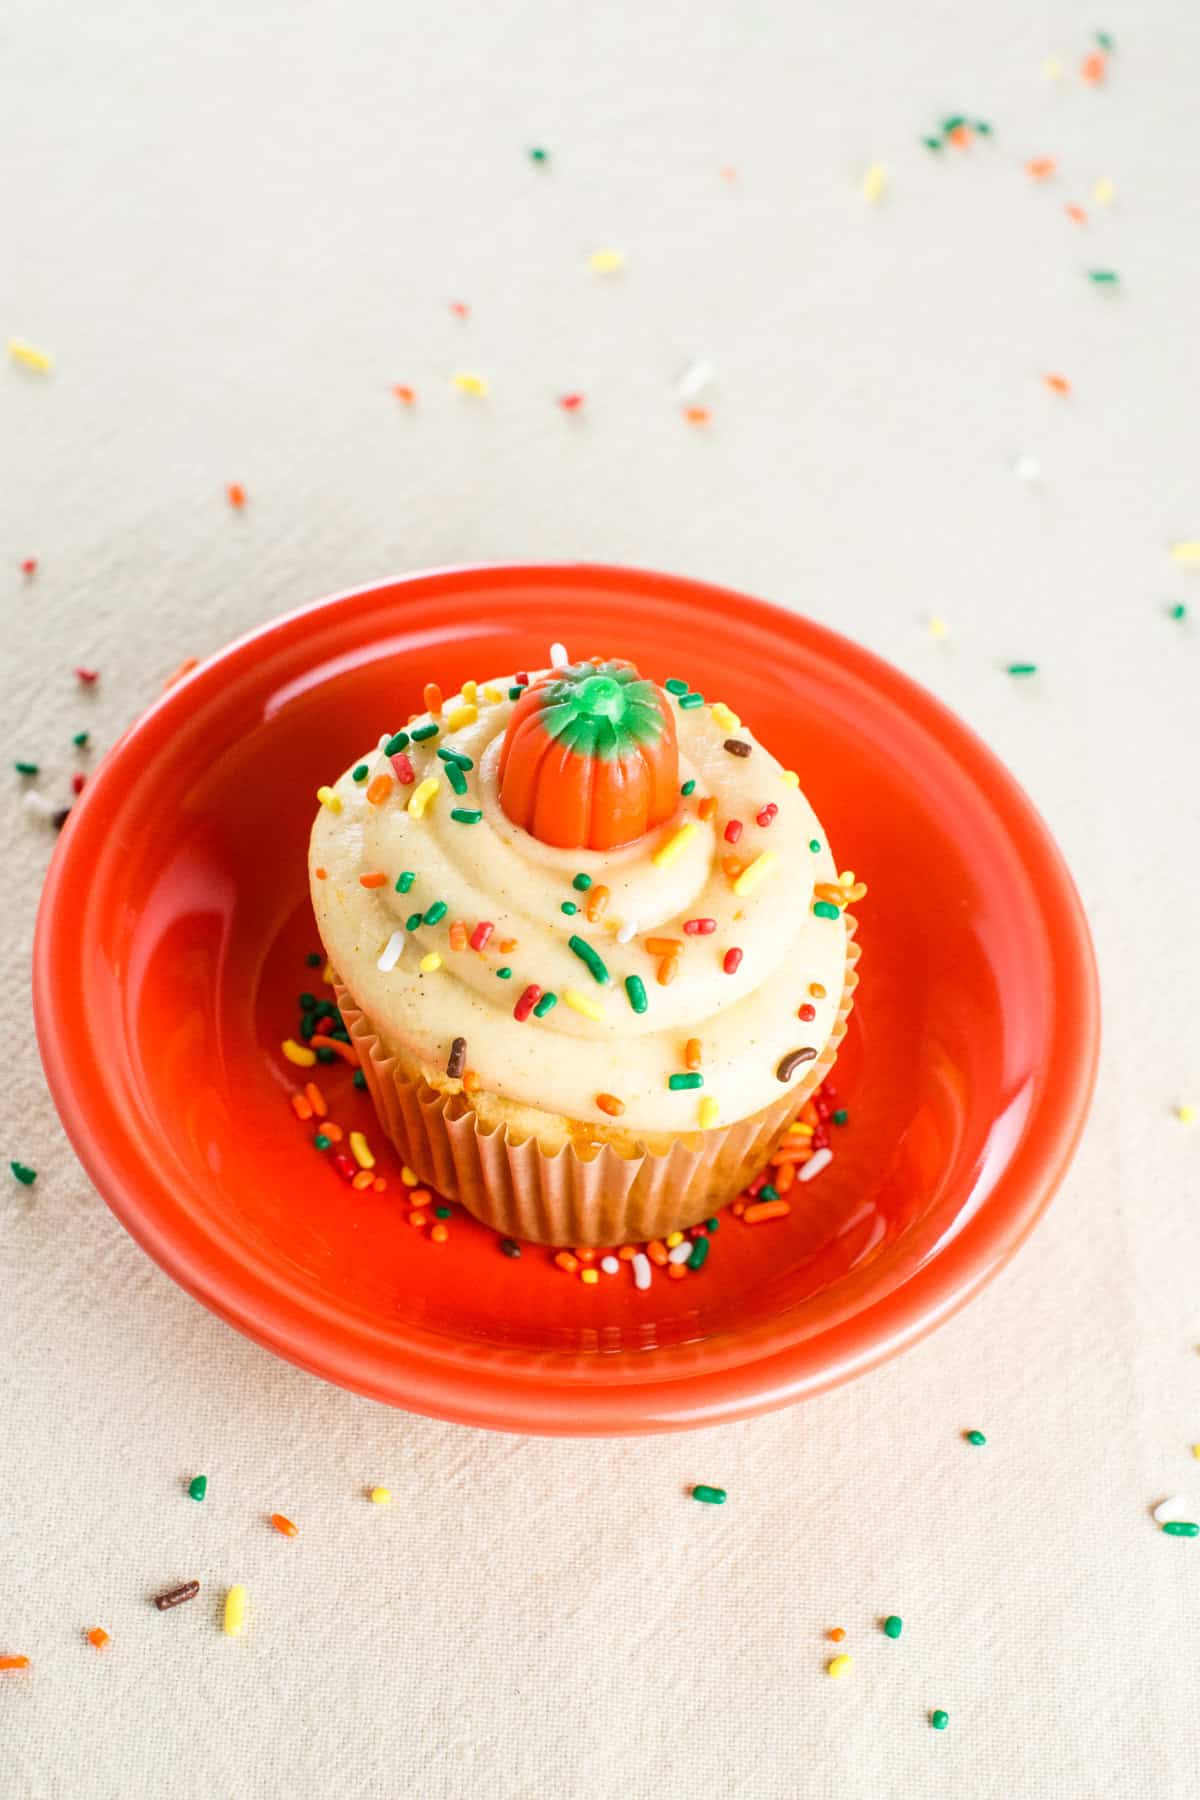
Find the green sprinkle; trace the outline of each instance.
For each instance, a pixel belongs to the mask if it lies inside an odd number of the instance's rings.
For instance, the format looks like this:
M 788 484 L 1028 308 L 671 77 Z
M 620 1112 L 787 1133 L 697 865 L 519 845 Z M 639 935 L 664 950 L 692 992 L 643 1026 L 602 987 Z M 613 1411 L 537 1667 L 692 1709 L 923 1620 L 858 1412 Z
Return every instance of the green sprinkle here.
M 698 692 L 687 692 L 678 698 L 678 706 L 684 710 L 693 710 L 705 704 L 704 696 Z
M 460 796 L 466 794 L 468 785 L 462 768 L 455 762 L 450 761 L 445 764 L 445 771 L 447 779 L 454 793 Z
M 482 811 L 477 809 L 453 808 L 450 813 L 450 818 L 454 821 L 468 825 L 482 822 Z
M 365 763 L 356 766 L 352 772 L 352 778 L 355 783 L 360 783 L 366 780 L 369 773 L 369 765 Z
M 946 1729 L 949 1721 L 949 1716 L 947 1712 L 941 1709 L 937 1709 L 932 1712 L 930 1719 L 930 1723 L 933 1729 L 940 1731 Z
M 306 963 L 308 967 L 315 968 L 320 967 L 323 959 L 320 952 L 313 951 L 308 953 L 306 957 Z
M 510 701 L 519 699 L 526 690 L 522 685 L 517 684 L 509 687 L 507 691 L 507 697 Z
M 943 149 L 943 142 L 941 138 L 932 136 L 926 136 L 921 140 L 925 147 L 932 151 L 939 152 Z
M 593 884 L 592 877 L 583 872 L 579 872 L 573 877 L 572 884 L 574 889 L 581 892 L 586 892 Z
M 421 924 L 423 920 L 423 914 L 419 911 L 413 913 L 408 916 L 405 922 L 405 930 L 409 932 L 415 931 Z
M 423 742 L 437 735 L 441 727 L 435 722 L 431 722 L 428 724 L 414 728 L 411 734 L 413 742 Z
M 1038 665 L 1031 663 L 1018 663 L 1006 665 L 1006 671 L 1010 676 L 1019 677 L 1031 676 L 1038 672 Z
M 317 1001 L 315 996 L 307 992 L 303 992 L 298 997 L 297 1003 L 302 1011 L 310 1011 L 316 1007 Z
M 694 778 L 688 780 L 681 785 L 680 792 L 682 797 L 690 797 L 694 791 L 696 786 L 696 782 Z
M 964 1433 L 965 1440 L 976 1447 L 986 1445 L 987 1441 L 986 1436 L 980 1431 L 975 1428 Z
M 1162 1529 L 1165 1534 L 1177 1537 L 1193 1538 L 1200 1535 L 1200 1524 L 1188 1521 L 1172 1520 L 1163 1524 Z
M 190 1482 L 187 1490 L 189 1497 L 196 1501 L 204 1501 L 208 1484 L 206 1475 L 197 1475 Z
M 625 978 L 625 987 L 630 1006 L 634 1012 L 640 1014 L 646 1012 L 648 1005 L 648 999 L 644 983 L 641 977 L 635 974 Z
M 1098 30 L 1095 34 L 1097 45 L 1108 53 L 1115 49 L 1115 41 L 1111 34 Z
M 836 905 L 823 901 L 818 901 L 812 906 L 814 915 L 823 918 L 836 920 L 840 915 L 840 910 Z
M 311 1038 L 316 1029 L 317 1017 L 315 1011 L 306 1011 L 301 1014 L 299 1029 L 299 1034 L 302 1040 L 306 1041 Z
M 521 1255 L 520 1245 L 514 1240 L 510 1238 L 500 1238 L 500 1248 L 504 1256 L 515 1259 L 519 1259 Z
M 709 1240 L 706 1236 L 701 1236 L 694 1240 L 692 1250 L 687 1262 L 687 1268 L 694 1270 L 701 1268 L 708 1256 L 710 1247 Z
M 548 161 L 549 153 L 544 147 L 536 146 L 530 148 L 529 153 L 530 160 L 537 164 L 544 164 Z
M 559 997 L 553 992 L 545 992 L 534 1006 L 533 1015 L 538 1018 L 543 1018 L 550 1012 L 557 1003 Z
M 942 121 L 941 128 L 943 135 L 946 136 L 969 122 L 961 115 L 954 115 Z
M 88 745 L 90 737 L 90 732 L 86 730 L 74 734 L 72 738 L 73 745 L 78 748 L 83 748 Z
M 15 772 L 24 776 L 36 776 L 39 772 L 39 765 L 35 762 L 19 760 L 14 763 Z
M 427 925 L 435 925 L 444 918 L 448 910 L 448 904 L 441 900 L 437 900 L 423 913 L 423 922 Z
M 815 838 L 809 841 L 809 850 L 814 854 L 819 853 L 822 847 L 820 841 Z
M 407 748 L 410 740 L 407 732 L 402 730 L 391 737 L 384 746 L 385 754 L 389 756 L 395 755 Z
M 1173 621 L 1183 621 L 1187 616 L 1187 610 L 1186 605 L 1182 602 L 1176 602 L 1169 608 L 1169 615 Z
M 401 873 L 395 885 L 395 891 L 402 894 L 407 894 L 415 884 L 416 876 L 415 871 L 407 870 Z
M 314 1147 L 321 1151 L 327 1150 L 331 1145 L 332 1140 L 327 1137 L 324 1133 L 318 1133 L 313 1140 Z M 328 1054 L 332 1055 L 334 1053 L 330 1052 Z
M 353 1085 L 356 1089 L 365 1090 L 367 1086 L 367 1082 L 363 1070 L 360 1068 L 355 1070 L 353 1080 Z
M 973 121 L 973 128 L 979 135 L 990 136 L 993 128 L 989 122 L 980 120 Z
M 720 1505 L 725 1503 L 727 1496 L 725 1489 L 698 1483 L 691 1488 L 691 1495 L 694 1499 L 709 1504 Z
M 720 1222 L 719 1218 L 714 1216 L 706 1221 L 706 1225 L 710 1234 L 714 1234 L 720 1230 Z
M 1088 271 L 1088 278 L 1095 285 L 1117 285 L 1119 278 L 1117 271 L 1108 269 L 1093 269 Z
M 496 969 L 495 973 L 498 978 L 507 980 L 511 978 L 512 974 L 512 970 L 510 966 L 505 965 Z
M 833 1123 L 840 1126 L 844 1126 L 848 1121 L 848 1110 L 844 1108 L 840 1108 L 832 1112 L 831 1117 Z
M 664 684 L 666 691 L 676 696 L 685 694 L 688 690 L 689 684 L 685 681 L 678 678 L 668 678 Z
M 898 1639 L 901 1635 L 903 1627 L 903 1622 L 901 1617 L 897 1615 L 888 1615 L 883 1624 L 883 1631 L 890 1639 Z
M 571 916 L 576 915 L 579 909 L 576 903 L 568 900 L 560 903 L 560 910 L 564 915 Z
M 315 1052 L 318 1062 L 326 1065 L 336 1061 L 336 1052 L 330 1048 L 322 1046 L 317 1048 Z
M 436 752 L 438 758 L 449 764 L 453 763 L 463 770 L 468 771 L 475 767 L 472 759 L 456 749 L 448 746 L 439 746 Z
M 439 1206 L 434 1208 L 434 1216 L 439 1219 L 445 1219 L 451 1216 L 452 1209 L 448 1206 Z
M 26 1186 L 32 1186 L 37 1178 L 37 1172 L 33 1168 L 18 1161 L 11 1161 L 10 1170 L 17 1181 Z
M 607 984 L 611 979 L 609 971 L 603 960 L 592 946 L 579 936 L 573 934 L 568 941 L 568 946 L 573 952 L 588 968 L 596 982 L 602 985 Z
M 763 1200 L 769 1201 L 774 1200 L 780 1197 L 777 1189 L 771 1184 L 767 1182 L 758 1192 L 757 1198 Z
M 701 1088 L 705 1082 L 701 1072 L 673 1073 L 668 1080 L 668 1088 L 673 1091 L 689 1090 Z

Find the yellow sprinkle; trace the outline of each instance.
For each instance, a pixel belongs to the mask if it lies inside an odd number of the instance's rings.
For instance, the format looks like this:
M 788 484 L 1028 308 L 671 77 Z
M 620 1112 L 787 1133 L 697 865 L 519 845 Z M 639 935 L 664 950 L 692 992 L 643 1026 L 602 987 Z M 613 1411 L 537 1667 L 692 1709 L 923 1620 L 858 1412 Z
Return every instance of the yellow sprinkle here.
M 1195 1106 L 1189 1103 L 1182 1103 L 1177 1108 L 1177 1117 L 1182 1124 L 1190 1126 L 1195 1123 L 1197 1116 L 1197 1111 Z
M 1191 1453 L 1195 1459 L 1200 1460 L 1200 1443 L 1194 1443 L 1191 1447 Z
M 316 1052 L 290 1038 L 281 1043 L 281 1050 L 286 1059 L 298 1066 L 303 1067 L 313 1066 L 317 1062 Z
M 713 719 L 721 728 L 727 731 L 737 731 L 740 727 L 740 720 L 724 702 L 714 701 L 710 708 Z
M 447 730 L 454 731 L 475 723 L 478 717 L 477 706 L 472 702 L 461 705 L 448 714 L 445 722 Z
M 653 855 L 652 860 L 655 866 L 663 868 L 668 867 L 675 861 L 699 830 L 695 823 L 689 822 L 680 827 Z
M 392 1497 L 391 1490 L 383 1486 L 375 1486 L 370 1493 L 370 1500 L 377 1505 L 387 1505 L 391 1503 Z
M 779 860 L 775 852 L 767 850 L 760 853 L 736 880 L 733 886 L 733 893 L 739 898 L 747 896 L 772 874 Z
M 317 789 L 317 797 L 320 804 L 335 814 L 339 814 L 343 811 L 342 800 L 330 786 L 323 786 Z
M 434 972 L 442 966 L 442 958 L 438 952 L 430 952 L 421 958 L 418 966 L 421 973 L 429 973 Z
M 234 1637 L 241 1635 L 245 1625 L 247 1601 L 247 1593 L 244 1585 L 239 1584 L 229 1587 L 225 1599 L 223 1625 L 225 1634 Z
M 596 274 L 613 274 L 623 269 L 626 259 L 625 252 L 608 249 L 594 251 L 588 259 L 590 269 Z
M 416 1172 L 407 1165 L 403 1165 L 401 1169 L 401 1178 L 402 1184 L 408 1187 L 416 1187 L 419 1183 L 419 1178 Z
M 456 373 L 452 378 L 452 384 L 458 392 L 475 397 L 486 397 L 489 391 L 489 384 L 485 378 L 475 373 L 467 372 Z
M 571 1009 L 590 1019 L 603 1020 L 605 1016 L 604 1008 L 588 996 L 576 990 L 567 989 L 563 995 L 564 1001 Z
M 827 1665 L 827 1673 L 831 1678 L 839 1679 L 845 1676 L 852 1667 L 853 1659 L 849 1654 L 842 1653 L 833 1657 Z
M 1191 566 L 1200 564 L 1200 540 L 1186 540 L 1172 544 L 1170 550 L 1171 560 L 1177 564 Z
M 797 772 L 789 769 L 781 770 L 781 778 L 785 786 L 795 789 L 799 787 L 799 777 Z
M 598 1283 L 599 1279 L 599 1271 L 591 1267 L 585 1267 L 580 1274 L 580 1278 L 581 1282 L 587 1285 L 594 1285 Z
M 886 169 L 883 164 L 876 163 L 869 166 L 862 179 L 861 190 L 864 199 L 870 204 L 877 204 L 884 196 L 888 187 L 888 178 Z
M 814 1127 L 810 1124 L 801 1122 L 790 1126 L 788 1132 L 788 1136 L 811 1137 L 814 1133 Z
M 13 360 L 34 371 L 41 373 L 48 373 L 52 367 L 52 359 L 47 353 L 43 352 L 21 339 L 13 338 L 8 341 L 8 351 Z
M 1055 56 L 1045 58 L 1042 64 L 1042 73 L 1048 80 L 1057 81 L 1062 78 L 1064 71 L 1061 59 Z
M 417 819 L 423 818 L 427 807 L 439 790 L 439 781 L 432 777 L 426 777 L 414 790 L 407 804 L 407 813 Z
M 463 701 L 469 704 L 474 704 L 476 699 L 477 691 L 477 684 L 475 680 L 467 680 L 462 685 L 462 697 Z
M 322 980 L 327 985 L 333 985 L 335 978 L 335 972 L 330 962 L 326 962 L 325 966 L 322 973 Z
M 928 618 L 927 623 L 930 634 L 937 639 L 942 640 L 948 637 L 948 626 L 945 620 L 940 616 L 931 614 Z
M 1095 182 L 1092 192 L 1093 199 L 1098 205 L 1109 206 L 1115 197 L 1115 186 L 1110 178 L 1100 178 Z
M 497 704 L 502 700 L 503 696 L 500 690 L 489 684 L 482 689 L 483 698 L 490 704 Z
M 664 1241 L 668 1249 L 673 1248 L 683 1242 L 683 1233 L 680 1231 L 674 1231 L 668 1235 Z
M 717 1101 L 711 1096 L 705 1096 L 700 1100 L 698 1112 L 698 1119 L 701 1129 L 709 1129 L 717 1124 L 719 1116 L 719 1109 Z
M 361 1169 L 370 1169 L 376 1166 L 376 1160 L 369 1147 L 365 1136 L 360 1131 L 351 1131 L 348 1137 L 348 1144 L 350 1151 Z

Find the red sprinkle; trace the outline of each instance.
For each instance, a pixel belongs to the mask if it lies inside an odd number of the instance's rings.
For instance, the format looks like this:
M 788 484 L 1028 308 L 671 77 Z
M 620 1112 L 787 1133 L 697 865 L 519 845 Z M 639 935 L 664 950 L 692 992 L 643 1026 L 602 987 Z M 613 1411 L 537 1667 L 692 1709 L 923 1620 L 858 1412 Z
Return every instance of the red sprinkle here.
M 534 1007 L 542 996 L 541 987 L 535 984 L 530 984 L 522 993 L 513 1008 L 513 1016 L 519 1022 L 523 1022 L 528 1019 Z
M 77 795 L 82 792 L 86 782 L 86 776 L 81 772 L 76 772 L 72 777 L 71 785 L 74 793 Z
M 21 570 L 27 576 L 31 576 L 36 572 L 38 565 L 36 558 L 32 557 L 23 560 L 21 564 Z
M 743 831 L 743 825 L 741 821 L 736 819 L 732 819 L 725 825 L 724 836 L 725 840 L 731 844 L 739 841 Z
M 1079 224 L 1084 224 L 1087 220 L 1087 215 L 1085 210 L 1079 205 L 1072 203 L 1066 205 L 1065 210 L 1068 216 L 1075 222 Z
M 466 303 L 459 301 L 452 301 L 450 304 L 450 310 L 453 315 L 461 319 L 465 319 L 469 316 L 470 308 Z
M 334 1153 L 330 1159 L 332 1164 L 346 1181 L 351 1181 L 358 1172 L 358 1168 L 353 1158 L 341 1151 Z
M 797 1017 L 801 1020 L 807 1022 L 812 1021 L 816 1017 L 815 1007 L 806 1002 L 799 1007 L 797 1013 Z
M 774 803 L 769 803 L 756 814 L 756 823 L 761 827 L 768 827 L 778 814 L 778 806 Z
M 403 785 L 412 785 L 415 780 L 415 772 L 407 752 L 398 752 L 390 757 L 390 761 L 398 781 Z
M 525 671 L 517 671 L 514 676 L 514 685 L 528 685 L 529 681 L 529 674 Z
M 697 917 L 684 922 L 683 928 L 684 932 L 690 935 L 708 935 L 714 932 L 716 928 L 716 920 L 708 917 Z
M 570 412 L 579 410 L 584 402 L 583 393 L 566 393 L 558 398 L 558 405 L 564 410 Z
M 92 685 L 99 679 L 99 671 L 92 669 L 77 667 L 74 672 L 78 680 L 85 685 Z
M 469 941 L 470 947 L 477 951 L 482 951 L 495 930 L 493 923 L 485 920 L 478 923 L 471 935 Z
M 740 966 L 743 959 L 743 951 L 737 947 L 732 947 L 725 953 L 722 966 L 725 973 L 734 974 Z

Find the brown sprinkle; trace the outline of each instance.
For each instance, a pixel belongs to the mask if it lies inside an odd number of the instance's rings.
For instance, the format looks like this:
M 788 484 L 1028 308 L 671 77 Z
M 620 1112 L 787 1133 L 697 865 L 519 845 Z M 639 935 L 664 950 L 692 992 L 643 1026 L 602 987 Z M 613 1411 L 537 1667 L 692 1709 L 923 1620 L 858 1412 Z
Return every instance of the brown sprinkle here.
M 817 1050 L 811 1046 L 793 1050 L 785 1055 L 777 1065 L 776 1074 L 780 1082 L 787 1083 L 799 1066 L 812 1060 L 817 1056 Z
M 198 1581 L 193 1580 L 183 1584 L 176 1588 L 155 1596 L 154 1605 L 160 1611 L 169 1610 L 196 1597 L 201 1589 Z
M 752 747 L 748 742 L 734 738 L 729 738 L 724 741 L 724 749 L 730 754 L 744 758 L 750 756 Z
M 460 1079 L 465 1068 L 467 1047 L 465 1038 L 460 1036 L 453 1039 L 446 1067 L 446 1075 L 452 1079 Z

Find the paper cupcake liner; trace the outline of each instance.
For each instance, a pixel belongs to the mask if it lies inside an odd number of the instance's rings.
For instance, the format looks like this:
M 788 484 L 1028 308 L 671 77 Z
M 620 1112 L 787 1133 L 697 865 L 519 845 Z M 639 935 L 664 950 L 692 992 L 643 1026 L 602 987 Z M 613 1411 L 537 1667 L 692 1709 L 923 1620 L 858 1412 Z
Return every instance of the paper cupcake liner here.
M 503 1236 L 554 1246 L 608 1247 L 658 1238 L 696 1223 L 729 1203 L 766 1162 L 798 1109 L 829 1074 L 844 1036 L 857 982 L 856 920 L 847 915 L 848 942 L 843 992 L 830 1038 L 803 1078 L 751 1117 L 673 1142 L 665 1152 L 634 1144 L 634 1153 L 627 1156 L 610 1144 L 580 1148 L 571 1143 L 552 1153 L 542 1149 L 535 1136 L 516 1140 L 504 1124 L 485 1126 L 463 1094 L 447 1095 L 404 1073 L 340 981 L 334 982 L 340 1011 L 356 1048 L 383 1131 L 422 1181 L 463 1206 Z

